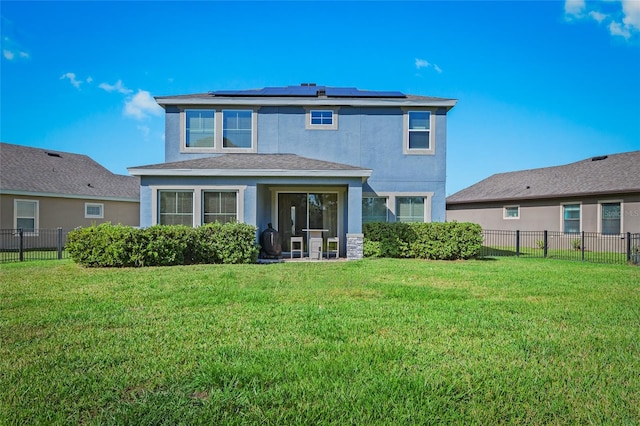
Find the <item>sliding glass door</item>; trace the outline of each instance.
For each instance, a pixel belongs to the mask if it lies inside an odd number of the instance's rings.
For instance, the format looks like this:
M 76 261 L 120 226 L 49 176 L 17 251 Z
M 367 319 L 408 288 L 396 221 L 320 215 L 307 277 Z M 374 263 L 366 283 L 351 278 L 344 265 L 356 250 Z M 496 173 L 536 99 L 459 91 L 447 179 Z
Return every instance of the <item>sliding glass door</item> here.
M 338 236 L 338 193 L 298 192 L 294 193 L 282 192 L 277 195 L 278 228 L 282 241 L 283 251 L 290 251 L 290 236 L 305 236 L 305 251 L 307 233 L 302 229 L 327 229 L 323 234 L 324 238 Z

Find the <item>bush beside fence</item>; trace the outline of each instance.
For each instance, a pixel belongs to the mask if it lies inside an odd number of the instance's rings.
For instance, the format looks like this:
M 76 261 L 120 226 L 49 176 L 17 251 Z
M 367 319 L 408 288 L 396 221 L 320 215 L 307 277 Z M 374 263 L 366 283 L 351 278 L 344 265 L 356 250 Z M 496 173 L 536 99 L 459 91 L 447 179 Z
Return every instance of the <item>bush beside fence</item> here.
M 127 267 L 160 266 L 206 263 L 255 263 L 259 251 L 256 241 L 256 228 L 250 225 L 238 223 L 219 224 L 215 223 L 196 228 L 181 226 L 168 226 L 158 225 L 142 229 L 125 226 L 106 224 L 85 228 L 79 228 L 70 232 L 68 237 L 67 248 L 72 259 L 76 262 L 86 266 L 97 267 Z
M 482 231 L 480 225 L 469 223 L 448 222 L 416 223 L 397 223 L 368 223 L 363 225 L 364 241 L 364 256 L 370 257 L 415 258 L 439 260 L 449 260 L 468 259 L 476 256 L 480 251 L 482 244 Z

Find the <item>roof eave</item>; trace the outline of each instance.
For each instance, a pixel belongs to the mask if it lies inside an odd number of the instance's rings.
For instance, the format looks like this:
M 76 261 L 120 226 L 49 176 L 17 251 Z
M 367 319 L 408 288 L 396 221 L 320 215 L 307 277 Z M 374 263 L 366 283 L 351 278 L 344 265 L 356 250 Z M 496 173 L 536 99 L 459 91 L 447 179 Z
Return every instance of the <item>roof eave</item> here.
M 628 189 L 626 190 L 596 191 L 559 194 L 549 194 L 518 197 L 488 198 L 455 201 L 446 200 L 446 205 L 474 204 L 523 201 L 570 198 L 581 197 L 608 196 L 619 194 L 640 194 L 640 189 Z
M 367 178 L 371 176 L 373 170 L 367 169 L 345 170 L 296 170 L 274 169 L 167 169 L 159 168 L 155 169 L 149 168 L 129 168 L 129 173 L 134 176 L 213 176 L 236 177 L 240 176 L 247 177 L 354 177 Z
M 208 98 L 202 98 L 198 97 L 188 98 L 156 97 L 156 101 L 161 107 L 168 106 L 191 105 L 248 106 L 315 106 L 313 105 L 350 106 L 407 107 L 442 107 L 448 110 L 454 107 L 457 103 L 457 99 L 418 99 L 396 98 L 338 98 L 334 97 L 326 98 L 256 97 L 212 97 Z

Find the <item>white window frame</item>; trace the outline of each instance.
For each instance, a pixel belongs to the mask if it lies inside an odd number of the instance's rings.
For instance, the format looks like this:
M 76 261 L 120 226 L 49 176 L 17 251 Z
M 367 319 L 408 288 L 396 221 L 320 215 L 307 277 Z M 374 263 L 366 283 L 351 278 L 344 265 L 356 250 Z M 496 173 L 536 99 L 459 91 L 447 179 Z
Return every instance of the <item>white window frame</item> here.
M 150 187 L 152 194 L 152 218 L 151 225 L 158 225 L 159 213 L 158 195 L 160 191 L 193 191 L 193 227 L 203 226 L 204 214 L 203 202 L 204 198 L 202 194 L 206 191 L 217 192 L 229 192 L 233 191 L 237 192 L 237 222 L 244 222 L 244 195 L 247 185 L 159 185 Z
M 560 209 L 560 232 L 561 232 L 567 235 L 575 235 L 576 233 L 565 232 L 565 218 L 564 216 L 565 206 L 572 205 L 578 205 L 579 207 L 580 218 L 579 221 L 579 229 L 578 233 L 582 232 L 583 228 L 583 215 L 582 202 L 565 202 L 560 204 L 561 208 Z
M 214 147 L 186 147 L 186 112 L 200 109 L 192 107 L 181 109 L 180 114 L 180 153 L 256 153 L 258 140 L 257 132 L 258 118 L 258 107 L 244 106 L 241 108 L 229 108 L 221 109 L 214 106 L 207 108 L 199 108 L 208 111 L 214 111 Z M 223 117 L 224 111 L 251 111 L 251 136 L 252 146 L 249 148 L 225 148 L 223 145 L 223 136 L 224 132 L 223 121 Z
M 518 205 L 505 205 L 507 206 L 503 206 L 503 219 L 508 220 L 516 220 L 520 219 L 520 206 Z M 517 210 L 517 216 L 509 216 L 507 215 L 507 211 L 508 209 L 512 209 L 514 208 L 518 209 Z
M 103 219 L 104 217 L 104 204 L 102 203 L 84 203 L 84 217 L 88 219 Z M 88 212 L 89 207 L 99 207 L 100 209 L 100 213 L 95 215 Z
M 597 229 L 598 233 L 602 234 L 603 230 L 602 223 L 603 218 L 602 215 L 602 204 L 620 204 L 620 234 L 624 233 L 624 224 L 623 220 L 624 216 L 624 205 L 623 200 L 616 199 L 614 200 L 599 200 L 598 203 L 597 222 L 598 220 Z M 614 236 L 618 238 L 619 234 L 607 234 L 604 236 Z
M 201 217 L 200 222 L 203 226 L 205 223 L 205 215 L 206 215 L 204 203 L 205 193 L 232 193 L 236 195 L 236 204 L 235 221 L 238 222 L 238 217 L 239 191 L 236 189 L 227 189 L 223 190 L 219 189 L 203 189 L 201 192 L 202 205 L 201 212 Z M 214 222 L 209 222 L 212 223 Z
M 435 155 L 436 149 L 436 140 L 435 136 L 436 130 L 435 122 L 436 112 L 434 109 L 415 109 L 403 108 L 403 155 Z M 410 114 L 415 112 L 420 113 L 429 112 L 429 149 L 409 149 L 409 133 L 410 132 L 409 123 L 409 118 Z M 411 130 L 412 131 L 420 131 L 418 130 Z
M 428 223 L 432 221 L 432 205 L 434 192 L 379 192 L 375 193 L 371 192 L 363 192 L 362 196 L 363 198 L 370 197 L 387 197 L 388 217 L 388 222 L 397 222 L 396 205 L 396 197 L 420 197 L 424 198 L 424 215 L 423 222 Z
M 37 236 L 39 233 L 39 200 L 23 199 L 14 199 L 14 206 L 13 217 L 14 215 L 13 221 L 14 229 L 18 230 L 18 225 L 17 223 L 19 218 L 17 212 L 18 214 L 18 203 L 24 202 L 27 203 L 31 203 L 35 204 L 35 208 L 34 227 L 34 232 L 24 232 L 23 235 L 32 236 Z
M 339 107 L 335 107 L 315 108 L 305 107 L 305 128 L 308 130 L 338 130 L 338 119 L 339 115 L 338 113 Z M 312 112 L 332 112 L 332 124 L 312 124 L 311 122 Z
M 216 146 L 216 141 L 217 131 L 218 127 L 216 121 L 216 109 L 210 108 L 185 108 L 181 113 L 181 131 L 182 135 L 181 140 L 181 146 L 185 152 L 209 152 L 215 150 Z M 214 143 L 212 147 L 191 147 L 187 146 L 187 113 L 191 111 L 206 111 L 213 112 L 214 116 L 213 135 L 214 139 Z

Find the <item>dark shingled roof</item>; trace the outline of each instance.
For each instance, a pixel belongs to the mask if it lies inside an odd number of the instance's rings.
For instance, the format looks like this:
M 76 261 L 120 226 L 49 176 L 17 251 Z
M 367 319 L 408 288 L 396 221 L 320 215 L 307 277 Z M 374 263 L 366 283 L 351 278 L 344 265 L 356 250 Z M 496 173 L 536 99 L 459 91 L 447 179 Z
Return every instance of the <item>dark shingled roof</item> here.
M 87 156 L 83 155 L 51 150 L 4 143 L 0 143 L 0 190 L 18 192 L 78 196 L 107 199 L 124 199 L 139 200 L 139 178 L 135 177 L 114 174 Z
M 224 154 L 217 156 L 174 162 L 143 166 L 130 168 L 130 170 L 159 169 L 173 170 L 178 169 L 230 170 L 284 170 L 307 171 L 315 170 L 322 171 L 344 171 L 351 170 L 355 171 L 359 170 L 363 171 L 368 170 L 360 167 L 302 157 L 294 154 L 266 154 L 248 153 L 246 154 Z
M 640 151 L 635 151 L 591 158 L 566 165 L 496 174 L 456 193 L 447 198 L 447 204 L 469 203 L 495 201 L 552 198 L 586 195 L 625 193 L 640 193 Z

